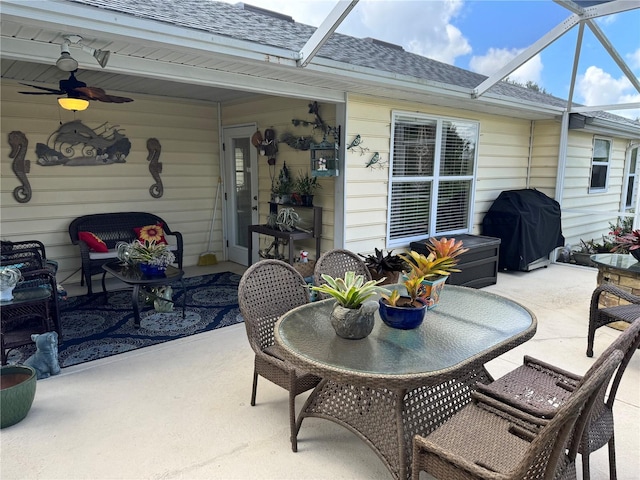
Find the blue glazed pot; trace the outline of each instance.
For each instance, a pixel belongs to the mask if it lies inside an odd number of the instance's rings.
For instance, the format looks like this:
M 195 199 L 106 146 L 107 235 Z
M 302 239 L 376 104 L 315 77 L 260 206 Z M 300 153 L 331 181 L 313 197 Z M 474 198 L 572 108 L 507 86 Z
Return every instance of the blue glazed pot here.
M 143 275 L 145 275 L 149 277 L 153 277 L 164 276 L 166 267 L 164 267 L 142 263 L 140 263 L 139 266 L 141 271 Z
M 393 328 L 408 330 L 416 328 L 422 324 L 427 310 L 427 304 L 426 304 L 419 300 L 415 301 L 420 303 L 421 307 L 405 307 L 388 305 L 385 299 L 379 299 L 379 311 L 381 318 L 386 325 Z M 409 299 L 409 297 L 400 297 L 402 298 Z

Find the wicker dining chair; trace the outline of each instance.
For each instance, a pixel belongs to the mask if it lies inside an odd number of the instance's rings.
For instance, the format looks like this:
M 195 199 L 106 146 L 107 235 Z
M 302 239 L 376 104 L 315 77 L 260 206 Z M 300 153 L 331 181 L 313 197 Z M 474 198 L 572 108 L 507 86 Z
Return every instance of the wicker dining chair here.
M 520 410 L 541 418 L 553 418 L 560 406 L 575 394 L 574 390 L 598 368 L 613 351 L 620 350 L 624 356 L 607 393 L 607 384 L 599 391 L 594 405 L 581 438 L 578 451 L 582 456 L 583 479 L 588 480 L 590 476 L 589 455 L 608 443 L 610 478 L 616 479 L 616 468 L 613 405 L 618 388 L 628 363 L 640 344 L 640 318 L 635 321 L 623 332 L 617 338 L 594 363 L 584 376 L 576 375 L 544 362 L 525 356 L 523 365 L 508 373 L 504 376 L 487 385 L 478 384 L 478 391 L 510 405 Z
M 611 353 L 558 410 L 555 416 L 549 420 L 540 419 L 481 394 L 473 393 L 471 402 L 440 427 L 426 437 L 416 435 L 413 440 L 412 479 L 418 480 L 420 471 L 425 471 L 440 480 L 477 479 L 501 479 L 505 480 L 558 479 L 576 479 L 575 462 L 577 443 L 599 391 L 608 383 L 623 357 L 622 352 L 616 351 Z
M 630 323 L 640 316 L 640 296 L 635 295 L 613 284 L 605 283 L 598 286 L 594 291 L 591 298 L 589 320 L 588 335 L 587 356 L 592 358 L 595 332 L 598 328 L 617 321 L 621 321 Z M 624 301 L 623 304 L 606 307 L 599 306 L 600 298 L 602 294 L 615 297 Z
M 335 278 L 342 277 L 348 271 L 353 271 L 358 275 L 363 275 L 366 282 L 372 279 L 371 273 L 363 260 L 357 254 L 345 249 L 334 249 L 325 253 L 317 260 L 314 270 L 314 286 L 320 286 L 327 283 L 322 277 L 323 273 Z M 327 294 L 318 293 L 320 299 L 330 298 Z
M 309 303 L 309 292 L 303 277 L 290 265 L 281 260 L 261 260 L 249 267 L 242 276 L 238 290 L 239 307 L 243 317 L 250 345 L 255 353 L 254 369 L 251 405 L 255 406 L 258 379 L 259 375 L 289 391 L 289 412 L 292 450 L 297 452 L 297 440 L 295 410 L 295 396 L 313 388 L 320 382 L 320 378 L 298 369 L 291 365 L 284 357 L 274 340 L 274 327 L 277 320 L 285 313 L 296 307 Z

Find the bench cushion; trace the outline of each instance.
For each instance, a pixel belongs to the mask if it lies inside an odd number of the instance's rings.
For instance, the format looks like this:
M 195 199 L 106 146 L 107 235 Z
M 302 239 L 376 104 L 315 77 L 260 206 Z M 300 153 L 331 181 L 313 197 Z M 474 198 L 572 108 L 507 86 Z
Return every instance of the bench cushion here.
M 91 232 L 85 231 L 79 231 L 78 234 L 79 239 L 83 241 L 88 245 L 89 249 L 95 252 L 100 252 L 104 253 L 108 251 L 108 248 L 104 241 L 95 234 Z

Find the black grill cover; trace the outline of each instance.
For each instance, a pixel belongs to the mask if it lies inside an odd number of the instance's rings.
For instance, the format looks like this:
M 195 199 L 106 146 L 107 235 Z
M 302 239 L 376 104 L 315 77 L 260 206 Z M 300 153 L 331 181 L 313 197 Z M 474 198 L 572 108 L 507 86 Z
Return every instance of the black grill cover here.
M 499 268 L 511 270 L 526 270 L 527 265 L 543 257 L 547 257 L 553 249 L 564 245 L 564 239 L 561 228 L 561 215 L 559 203 L 541 192 L 531 189 L 503 191 L 494 202 L 484 217 L 482 224 L 482 235 L 501 238 L 499 261 Z

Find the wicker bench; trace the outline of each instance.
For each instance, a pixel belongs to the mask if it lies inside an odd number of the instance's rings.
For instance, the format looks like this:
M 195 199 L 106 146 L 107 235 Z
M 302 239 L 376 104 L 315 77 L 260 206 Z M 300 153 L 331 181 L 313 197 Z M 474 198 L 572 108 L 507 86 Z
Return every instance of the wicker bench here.
M 86 282 L 88 289 L 87 294 L 92 295 L 92 289 L 91 276 L 104 272 L 101 265 L 117 257 L 116 246 L 118 242 L 131 242 L 137 238 L 134 228 L 142 227 L 147 225 L 162 224 L 165 235 L 172 251 L 175 255 L 178 268 L 182 269 L 183 255 L 183 238 L 180 232 L 172 231 L 163 219 L 153 214 L 142 212 L 119 212 L 115 213 L 92 214 L 79 217 L 73 220 L 69 226 L 69 233 L 72 244 L 80 246 L 82 276 L 81 285 Z M 109 252 L 101 253 L 92 251 L 86 242 L 79 239 L 79 232 L 91 232 L 100 238 L 107 246 Z

